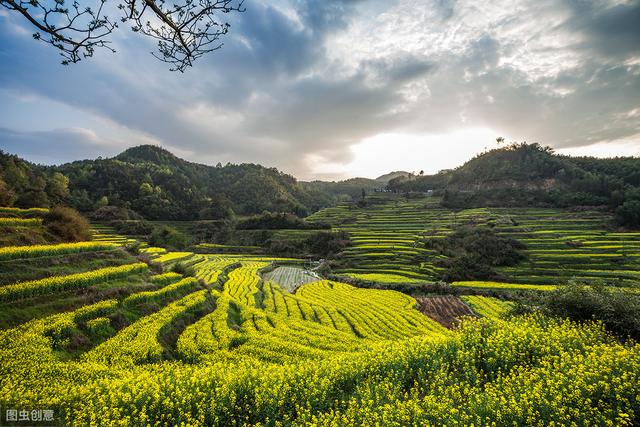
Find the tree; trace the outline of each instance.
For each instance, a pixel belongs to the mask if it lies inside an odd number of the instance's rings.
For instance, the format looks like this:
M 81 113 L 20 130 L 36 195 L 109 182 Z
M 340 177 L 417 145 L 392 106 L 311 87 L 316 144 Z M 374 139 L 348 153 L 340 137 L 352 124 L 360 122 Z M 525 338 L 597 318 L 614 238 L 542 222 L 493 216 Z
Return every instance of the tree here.
M 617 219 L 620 224 L 632 227 L 640 227 L 640 200 L 628 200 L 619 207 L 617 208 L 616 213 Z
M 46 190 L 47 194 L 49 194 L 51 199 L 57 203 L 61 203 L 67 200 L 70 195 L 68 186 L 69 184 L 69 180 L 66 176 L 59 172 L 54 172 L 49 180 L 48 179 Z
M 150 244 L 154 246 L 159 246 L 166 247 L 172 250 L 183 250 L 188 244 L 188 237 L 174 228 L 167 226 L 160 226 L 153 231 L 149 241 Z
M 187 67 L 192 66 L 194 60 L 205 54 L 221 48 L 223 44 L 218 40 L 228 32 L 230 25 L 218 17 L 231 12 L 244 12 L 243 0 L 179 0 L 175 2 L 168 2 L 164 0 L 81 0 L 82 4 L 75 0 L 69 5 L 65 5 L 65 0 L 0 0 L 0 5 L 23 16 L 37 30 L 33 35 L 34 39 L 44 41 L 57 49 L 63 58 L 62 65 L 79 62 L 83 58 L 92 57 L 96 49 L 102 48 L 115 52 L 108 37 L 117 28 L 119 23 L 132 23 L 132 31 L 140 33 L 157 40 L 157 52 L 151 53 L 161 61 L 170 64 L 170 70 L 183 72 Z M 106 15 L 110 12 L 121 13 L 120 17 L 115 19 Z
M 107 196 L 103 196 L 95 203 L 94 207 L 95 209 L 99 209 L 108 205 L 109 203 Z
M 140 197 L 145 197 L 153 195 L 154 191 L 154 189 L 151 184 L 150 185 L 148 182 L 144 182 L 140 185 L 139 192 Z
M 5 181 L 0 178 L 0 206 L 12 206 L 16 198 L 15 196 L 15 192 L 9 188 Z

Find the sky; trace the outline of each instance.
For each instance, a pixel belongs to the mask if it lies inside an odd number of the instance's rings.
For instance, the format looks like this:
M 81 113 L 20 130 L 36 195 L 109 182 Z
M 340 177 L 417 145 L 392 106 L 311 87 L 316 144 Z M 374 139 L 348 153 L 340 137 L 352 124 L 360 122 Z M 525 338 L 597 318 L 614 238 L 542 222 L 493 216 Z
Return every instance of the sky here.
M 79 159 L 113 156 L 132 145 L 157 144 L 188 160 L 204 163 L 257 163 L 278 168 L 301 179 L 340 179 L 356 176 L 374 177 L 395 170 L 432 172 L 458 166 L 478 153 L 495 147 L 497 136 L 510 141 L 538 142 L 566 155 L 640 156 L 640 1 L 450 0 L 245 0 L 245 12 L 225 15 L 232 26 L 222 48 L 197 60 L 185 73 L 172 72 L 149 53 L 155 49 L 154 42 L 122 25 L 111 37 L 116 54 L 98 49 L 93 57 L 65 67 L 54 49 L 32 38 L 33 30 L 23 17 L 0 7 L 0 149 L 39 163 L 56 164 Z

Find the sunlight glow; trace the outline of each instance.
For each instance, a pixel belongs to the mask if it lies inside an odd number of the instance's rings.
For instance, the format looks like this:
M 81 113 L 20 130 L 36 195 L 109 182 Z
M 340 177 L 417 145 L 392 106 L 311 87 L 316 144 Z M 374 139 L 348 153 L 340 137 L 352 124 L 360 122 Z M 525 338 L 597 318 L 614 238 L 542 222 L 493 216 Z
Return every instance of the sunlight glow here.
M 632 137 L 610 142 L 601 142 L 586 146 L 565 148 L 554 150 L 559 154 L 574 156 L 589 156 L 602 158 L 615 157 L 621 157 L 632 156 L 636 157 L 640 156 L 640 134 L 639 134 Z
M 431 174 L 443 169 L 453 168 L 460 165 L 482 151 L 494 148 L 498 145 L 494 139 L 501 134 L 489 128 L 469 128 L 445 134 L 412 135 L 399 133 L 382 133 L 366 139 L 351 148 L 354 160 L 347 164 L 341 166 L 334 163 L 320 163 L 314 172 L 342 174 L 351 177 L 357 176 L 373 178 L 392 171 L 399 171 L 418 172 L 423 169 L 425 174 Z

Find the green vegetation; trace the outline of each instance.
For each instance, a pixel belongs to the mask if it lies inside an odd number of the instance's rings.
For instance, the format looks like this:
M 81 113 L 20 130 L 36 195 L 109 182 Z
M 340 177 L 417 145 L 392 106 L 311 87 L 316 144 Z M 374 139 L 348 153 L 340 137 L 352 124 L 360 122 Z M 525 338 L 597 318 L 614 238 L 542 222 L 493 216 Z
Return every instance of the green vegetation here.
M 91 236 L 91 231 L 88 221 L 76 211 L 70 208 L 62 207 L 54 207 L 43 216 L 42 224 L 51 235 L 55 236 L 56 239 L 62 242 L 73 242 L 90 240 Z
M 0 150 L 0 204 L 3 208 L 2 215 L 13 214 L 7 207 L 26 208 L 46 208 L 63 202 L 69 197 L 68 178 L 60 172 L 36 166 L 13 155 L 6 154 Z
M 448 281 L 458 280 L 485 279 L 493 277 L 496 273 L 493 268 L 503 266 L 512 266 L 517 264 L 525 258 L 520 251 L 525 248 L 524 244 L 513 238 L 500 235 L 491 228 L 481 227 L 465 226 L 454 229 L 451 234 L 439 239 L 433 239 L 425 238 L 424 243 L 426 248 L 435 250 L 437 254 L 447 257 L 435 262 L 445 269 L 441 279 Z
M 523 257 L 514 265 L 491 266 L 490 281 L 516 284 L 556 286 L 575 278 L 588 281 L 602 280 L 616 286 L 635 287 L 640 277 L 640 233 L 612 229 L 613 216 L 605 212 L 593 210 L 569 210 L 545 208 L 484 208 L 455 211 L 440 207 L 438 197 L 408 199 L 395 195 L 369 196 L 374 202 L 362 208 L 350 203 L 325 209 L 309 217 L 309 221 L 317 220 L 331 224 L 335 228 L 349 233 L 351 245 L 343 250 L 330 265 L 336 274 L 356 275 L 367 274 L 391 275 L 396 283 L 401 281 L 398 276 L 405 277 L 407 283 L 434 282 L 444 277 L 450 257 L 440 251 L 441 241 L 460 229 L 489 230 L 494 242 L 510 242 Z M 471 247 L 483 249 L 481 240 L 472 232 L 470 241 L 477 240 Z M 454 258 L 461 254 L 453 252 Z
M 316 222 L 312 223 L 303 220 L 292 214 L 280 213 L 268 213 L 268 212 L 261 215 L 247 218 L 239 221 L 235 227 L 240 230 L 265 229 L 299 229 L 303 230 L 314 229 L 324 229 L 331 228 L 328 224 L 324 224 Z
M 547 291 L 555 290 L 558 286 L 550 285 L 520 284 L 516 283 L 493 282 L 488 281 L 462 281 L 458 282 L 453 282 L 452 286 L 456 287 L 471 288 L 490 289 L 494 290 L 498 289 L 505 290 L 524 290 Z
M 578 321 L 589 321 L 595 319 L 601 320 L 609 330 L 623 337 L 631 337 L 637 340 L 640 339 L 640 294 L 623 289 L 613 289 L 600 284 L 588 285 L 578 282 L 571 282 L 566 285 L 558 287 L 552 292 L 529 296 L 520 300 L 516 312 L 520 313 L 524 312 L 539 311 L 549 315 L 572 319 Z
M 187 236 L 172 227 L 166 226 L 160 226 L 162 227 L 155 228 L 150 236 L 149 243 L 154 246 L 160 246 L 175 250 L 181 250 L 186 248 L 188 244 Z
M 394 191 L 415 192 L 434 190 L 443 195 L 442 206 L 458 209 L 493 206 L 521 206 L 536 207 L 549 206 L 564 207 L 587 206 L 603 206 L 609 209 L 617 209 L 617 217 L 622 225 L 638 227 L 637 204 L 640 199 L 640 158 L 628 158 L 602 159 L 584 157 L 556 156 L 550 148 L 534 144 L 522 143 L 483 153 L 456 169 L 445 171 L 433 176 L 403 176 L 391 180 L 388 187 Z
M 441 197 L 415 188 L 401 194 L 374 191 L 382 181 L 356 180 L 340 184 L 300 183 L 276 171 L 253 165 L 208 167 L 185 162 L 156 147 L 137 147 L 113 159 L 79 162 L 52 169 L 14 163 L 2 177 L 8 207 L 0 208 L 0 373 L 0 407 L 53 408 L 58 424 L 275 426 L 438 425 L 636 425 L 640 424 L 640 346 L 627 337 L 640 338 L 640 233 L 617 227 L 616 221 L 633 222 L 633 198 L 624 194 L 607 208 L 491 207 L 453 209 L 442 206 L 470 194 L 478 201 L 477 188 L 466 187 L 473 178 L 496 181 L 495 201 L 502 197 L 499 180 L 532 181 L 532 191 L 521 196 L 536 205 L 557 187 L 537 187 L 547 176 L 555 176 L 564 193 L 553 197 L 576 197 L 579 185 L 592 186 L 592 172 L 601 182 L 601 190 L 584 192 L 581 200 L 592 201 L 604 189 L 634 187 L 629 159 L 610 163 L 573 159 L 575 168 L 557 171 L 564 159 L 539 148 L 522 145 L 489 155 L 496 162 L 476 159 L 457 171 L 419 178 L 393 173 L 391 186 L 441 181 Z M 92 212 L 92 226 L 70 208 L 20 209 L 19 197 L 41 179 L 61 181 L 59 170 L 70 176 L 66 201 Z M 56 206 L 53 189 L 46 183 L 39 196 Z M 339 198 L 345 201 L 301 219 L 310 211 Z M 531 164 L 532 171 L 503 166 L 514 161 Z M 13 187 L 15 175 L 24 178 L 24 187 Z M 313 273 L 301 267 L 314 264 Z

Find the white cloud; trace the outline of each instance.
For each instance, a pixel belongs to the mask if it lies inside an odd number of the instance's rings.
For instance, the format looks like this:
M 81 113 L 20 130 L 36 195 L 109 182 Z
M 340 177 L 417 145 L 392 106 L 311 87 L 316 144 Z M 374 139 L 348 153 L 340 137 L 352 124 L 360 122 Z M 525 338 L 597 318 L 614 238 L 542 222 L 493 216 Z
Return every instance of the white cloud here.
M 326 161 L 320 156 L 308 157 L 308 162 L 312 174 L 351 176 L 360 176 L 374 178 L 390 171 L 404 170 L 410 172 L 417 172 L 422 170 L 427 174 L 432 174 L 444 169 L 454 168 L 462 162 L 470 159 L 477 153 L 497 147 L 496 138 L 501 134 L 489 128 L 469 128 L 445 134 L 427 134 L 421 135 L 394 133 L 382 133 L 365 139 L 361 142 L 351 147 L 353 160 L 347 164 Z
M 145 141 L 159 143 L 196 162 L 254 162 L 275 166 L 304 178 L 365 174 L 371 176 L 385 172 L 385 161 L 390 169 L 434 169 L 458 165 L 495 138 L 492 129 L 511 140 L 535 141 L 561 148 L 603 145 L 627 153 L 638 140 L 628 140 L 640 132 L 640 41 L 634 21 L 640 11 L 640 1 L 602 3 L 522 0 L 487 2 L 476 0 L 366 0 L 360 1 L 258 0 L 247 5 L 248 11 L 235 17 L 230 35 L 224 48 L 197 62 L 195 68 L 183 75 L 173 74 L 149 55 L 153 41 L 139 38 L 122 28 L 114 38 L 118 53 L 97 52 L 95 57 L 72 67 L 60 68 L 54 50 L 0 28 L 0 87 L 18 95 L 0 107 L 0 126 L 19 131 L 85 128 L 110 145 L 109 152 Z M 21 105 L 30 101 L 35 107 L 36 115 Z M 448 152 L 439 152 L 442 141 L 447 141 Z M 401 149 L 389 150 L 390 141 Z

